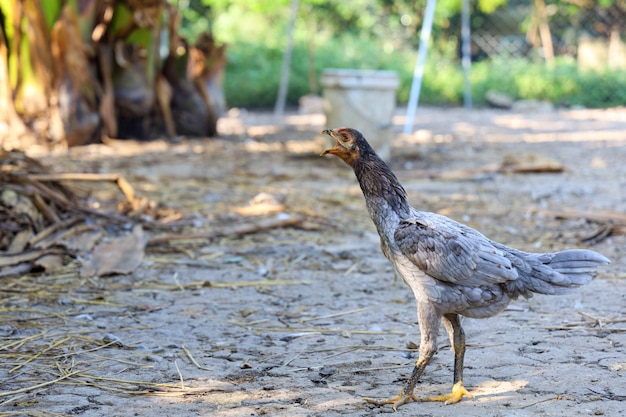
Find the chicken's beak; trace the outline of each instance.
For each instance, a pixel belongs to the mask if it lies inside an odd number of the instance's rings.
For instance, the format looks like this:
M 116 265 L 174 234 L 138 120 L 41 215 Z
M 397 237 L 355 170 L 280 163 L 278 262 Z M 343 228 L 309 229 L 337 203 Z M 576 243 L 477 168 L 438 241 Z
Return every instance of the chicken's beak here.
M 335 146 L 332 147 L 323 151 L 320 155 L 321 156 L 323 156 L 329 153 L 333 154 L 338 144 L 339 143 L 335 142 Z M 332 138 L 334 138 L 334 133 L 332 129 L 326 129 L 321 132 L 322 134 L 326 134 L 330 136 Z

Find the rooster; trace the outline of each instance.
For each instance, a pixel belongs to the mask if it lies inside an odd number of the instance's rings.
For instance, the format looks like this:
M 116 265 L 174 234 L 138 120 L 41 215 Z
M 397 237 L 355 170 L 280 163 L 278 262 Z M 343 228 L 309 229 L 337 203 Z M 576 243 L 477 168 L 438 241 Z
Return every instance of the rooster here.
M 459 402 L 463 397 L 473 397 L 463 385 L 463 364 L 466 344 L 460 317 L 483 318 L 492 316 L 503 310 L 512 300 L 522 296 L 528 298 L 534 294 L 564 294 L 573 288 L 589 283 L 596 273 L 598 266 L 608 264 L 609 259 L 591 250 L 574 249 L 551 253 L 530 253 L 515 249 L 489 239 L 479 232 L 447 217 L 435 213 L 419 211 L 408 204 L 406 192 L 390 168 L 375 152 L 360 132 L 350 128 L 336 128 L 322 131 L 335 139 L 335 144 L 320 155 L 333 154 L 352 167 L 364 196 L 368 211 L 380 237 L 382 251 L 394 267 L 396 272 L 412 290 L 416 299 L 418 320 L 421 337 L 418 360 L 399 395 L 382 401 L 365 398 L 367 402 L 380 406 L 390 403 L 394 410 L 411 401 L 436 401 L 452 404 Z M 437 335 L 442 322 L 448 334 L 454 351 L 453 388 L 449 394 L 420 399 L 414 394 L 415 386 L 437 349 Z

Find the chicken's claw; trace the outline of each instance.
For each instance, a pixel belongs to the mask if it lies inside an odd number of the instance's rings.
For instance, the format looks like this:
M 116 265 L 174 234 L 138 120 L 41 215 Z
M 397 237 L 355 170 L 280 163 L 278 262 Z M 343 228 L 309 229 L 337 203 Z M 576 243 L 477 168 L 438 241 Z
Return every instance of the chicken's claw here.
M 394 411 L 397 411 L 397 408 L 412 401 L 419 401 L 417 397 L 413 394 L 408 395 L 404 394 L 399 395 L 385 400 L 376 400 L 369 398 L 364 398 L 364 401 L 377 406 L 382 406 L 386 405 L 391 404 Z
M 420 401 L 431 402 L 444 402 L 445 405 L 448 405 L 458 403 L 464 397 L 471 398 L 475 397 L 467 391 L 464 387 L 462 382 L 457 382 L 453 387 L 451 394 L 435 396 L 423 399 Z

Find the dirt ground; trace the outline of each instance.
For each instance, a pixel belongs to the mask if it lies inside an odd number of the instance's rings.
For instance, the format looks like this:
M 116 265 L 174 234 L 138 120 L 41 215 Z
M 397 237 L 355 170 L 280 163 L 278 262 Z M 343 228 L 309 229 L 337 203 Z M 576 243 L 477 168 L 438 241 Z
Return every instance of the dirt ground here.
M 363 397 L 384 398 L 397 394 L 414 365 L 419 335 L 412 293 L 395 276 L 383 255 L 352 171 L 336 158 L 316 156 L 331 142 L 317 133 L 324 127 L 324 116 L 290 114 L 278 121 L 268 114 L 231 111 L 220 123 L 222 138 L 164 143 L 95 145 L 41 157 L 43 162 L 64 171 L 122 173 L 138 191 L 183 213 L 187 231 L 218 230 L 259 220 L 235 212 L 261 192 L 284 199 L 284 209 L 265 218 L 302 217 L 299 227 L 282 227 L 256 233 L 148 248 L 142 265 L 132 274 L 80 280 L 76 265 L 60 275 L 3 278 L 0 342 L 13 359 L 0 363 L 0 415 L 158 416 L 368 416 L 393 412 L 364 403 Z M 472 226 L 495 240 L 529 251 L 549 251 L 589 245 L 581 241 L 612 226 L 579 218 L 555 218 L 549 211 L 575 210 L 595 214 L 607 211 L 626 213 L 626 109 L 557 111 L 545 114 L 516 114 L 499 110 L 428 109 L 418 110 L 415 135 L 397 135 L 389 161 L 416 208 L 442 213 Z M 619 416 L 626 412 L 626 235 L 613 232 L 590 247 L 613 260 L 592 283 L 565 296 L 519 299 L 495 318 L 463 320 L 468 342 L 465 364 L 465 386 L 476 396 L 449 407 L 439 403 L 411 403 L 398 409 L 398 416 Z M 442 328 L 438 351 L 415 391 L 425 397 L 451 390 L 453 357 Z M 564 173 L 506 173 L 484 168 L 539 158 L 563 164 Z M 62 280 L 64 289 L 52 298 L 8 289 L 27 279 L 43 291 Z M 399 133 L 404 120 L 401 108 L 393 120 Z

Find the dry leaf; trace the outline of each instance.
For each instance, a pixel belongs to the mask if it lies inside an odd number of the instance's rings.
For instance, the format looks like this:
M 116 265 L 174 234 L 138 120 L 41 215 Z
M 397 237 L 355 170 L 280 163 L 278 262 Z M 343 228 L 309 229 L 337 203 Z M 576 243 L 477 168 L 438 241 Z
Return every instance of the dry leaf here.
M 100 276 L 114 274 L 127 274 L 133 272 L 143 260 L 145 244 L 142 227 L 136 224 L 131 234 L 119 237 L 107 242 L 102 242 L 96 246 L 93 252 L 92 258 L 83 264 L 80 273 L 81 277 Z
M 45 255 L 35 261 L 34 264 L 42 268 L 48 272 L 52 271 L 63 266 L 64 262 L 63 255 L 53 254 L 48 254 L 50 255 Z

